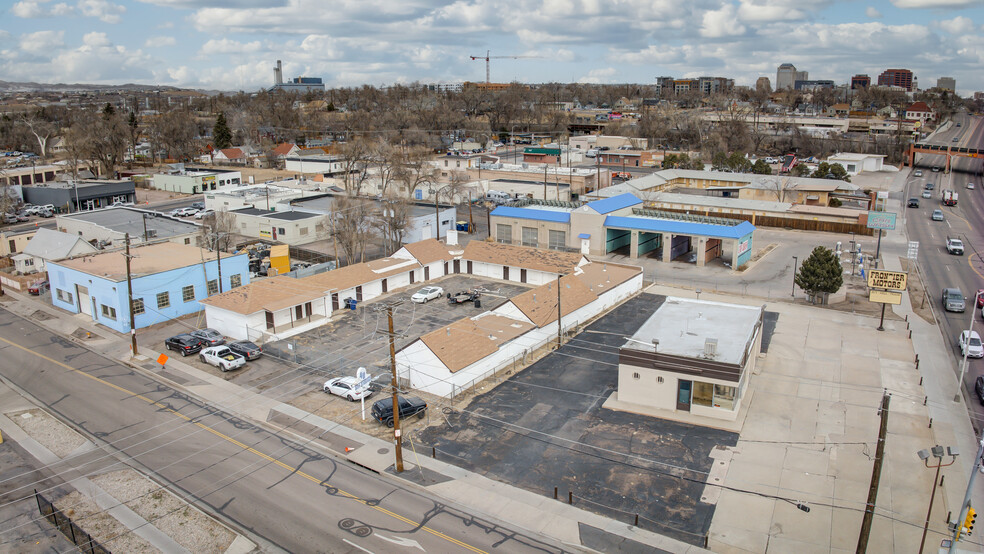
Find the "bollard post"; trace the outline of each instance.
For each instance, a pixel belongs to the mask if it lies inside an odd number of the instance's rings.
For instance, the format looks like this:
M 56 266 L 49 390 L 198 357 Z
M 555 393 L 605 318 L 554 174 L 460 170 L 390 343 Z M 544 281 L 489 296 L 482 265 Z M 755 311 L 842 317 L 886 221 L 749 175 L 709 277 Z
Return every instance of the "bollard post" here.
M 910 330 L 908 334 L 908 338 L 911 339 L 912 337 L 912 331 Z
M 919 385 L 922 386 L 923 384 L 923 377 L 921 376 L 920 378 Z
M 569 504 L 573 505 L 573 492 L 571 491 L 569 491 Z
M 558 487 L 555 486 L 554 491 L 554 499 L 558 499 Z
M 933 420 L 934 419 L 930 418 L 928 428 L 932 428 Z
M 928 397 L 929 396 L 924 396 L 924 406 L 927 405 Z
M 436 447 L 433 447 L 432 445 L 432 458 L 436 459 Z
M 634 526 L 638 527 L 639 525 L 639 515 L 635 513 L 635 517 Z

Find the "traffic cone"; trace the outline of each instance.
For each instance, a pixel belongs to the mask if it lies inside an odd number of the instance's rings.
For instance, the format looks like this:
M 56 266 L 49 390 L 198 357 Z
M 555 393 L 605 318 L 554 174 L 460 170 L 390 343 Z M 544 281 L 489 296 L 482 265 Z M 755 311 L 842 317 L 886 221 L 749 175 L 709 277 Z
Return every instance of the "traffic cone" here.
M 349 453 L 355 450 L 354 448 L 346 447 L 345 448 L 345 453 Z

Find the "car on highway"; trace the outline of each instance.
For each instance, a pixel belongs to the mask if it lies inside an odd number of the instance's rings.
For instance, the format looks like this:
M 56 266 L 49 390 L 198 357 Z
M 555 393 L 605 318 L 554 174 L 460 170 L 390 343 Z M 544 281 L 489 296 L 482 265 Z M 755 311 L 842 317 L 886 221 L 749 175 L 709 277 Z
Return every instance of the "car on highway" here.
M 927 198 L 925 199 L 931 198 L 932 194 L 931 191 L 927 190 L 924 190 L 921 195 L 922 197 L 923 198 Z
M 959 141 L 959 137 L 953 137 L 952 140 L 952 142 L 957 142 Z
M 202 219 L 214 216 L 215 211 L 210 209 L 206 209 L 198 212 L 194 215 L 195 219 Z
M 926 182 L 924 188 L 931 191 L 934 190 L 935 186 L 935 184 L 931 182 Z
M 957 343 L 961 352 L 961 356 L 965 356 L 969 358 L 984 358 L 984 346 L 981 341 L 980 335 L 975 331 L 970 331 L 968 340 L 968 331 L 965 330 L 960 333 Z
M 966 188 L 970 190 L 974 190 L 975 188 L 975 184 L 971 182 L 969 182 L 966 184 Z
M 935 209 L 932 213 L 931 218 L 932 220 L 937 221 L 943 221 L 944 219 L 943 213 L 941 209 Z
M 917 177 L 921 177 L 923 176 L 923 172 L 921 170 L 917 170 L 914 172 L 914 176 Z
M 199 359 L 203 362 L 216 367 L 224 372 L 244 366 L 246 361 L 244 357 L 234 352 L 227 346 L 215 346 L 202 349 L 199 355 Z
M 439 298 L 443 296 L 444 292 L 441 287 L 433 286 L 428 286 L 421 289 L 411 296 L 411 301 L 417 303 L 425 303 L 431 300 Z
M 170 351 L 177 351 L 183 356 L 187 356 L 199 352 L 205 345 L 202 340 L 187 333 L 183 333 L 169 338 L 165 340 L 165 348 Z
M 907 203 L 907 207 L 912 208 L 918 208 L 919 206 L 919 199 L 915 197 L 912 197 L 908 199 Z
M 358 377 L 352 376 L 331 378 L 323 384 L 323 390 L 328 393 L 336 395 L 351 401 L 356 401 L 371 395 L 372 391 L 369 385 L 360 386 L 361 381 Z
M 960 288 L 944 288 L 942 291 L 942 302 L 946 311 L 955 312 L 965 312 L 965 300 Z
M 198 329 L 190 332 L 190 335 L 199 339 L 205 343 L 205 345 L 210 347 L 222 345 L 226 342 L 222 334 L 216 330 L 211 328 L 204 328 L 202 329 Z
M 262 356 L 262 347 L 248 340 L 240 340 L 226 344 L 232 351 L 244 357 L 248 361 L 252 361 Z
M 975 386 L 975 391 L 978 398 L 982 405 L 984 405 L 984 376 L 980 376 L 976 379 Z
M 37 282 L 32 284 L 28 287 L 28 291 L 30 295 L 39 296 L 44 292 L 51 289 L 49 283 L 46 279 L 45 281 Z
M 180 217 L 184 217 L 193 216 L 199 212 L 198 208 L 194 208 L 189 206 L 190 207 L 179 208 L 170 212 L 174 215 Z
M 419 398 L 398 396 L 399 416 L 401 419 L 416 415 L 421 419 L 425 415 L 427 406 L 426 402 Z M 394 427 L 393 406 L 392 398 L 377 400 L 372 406 L 371 411 L 373 418 L 389 427 Z
M 940 170 L 939 166 L 933 166 L 932 171 L 935 172 L 939 172 Z

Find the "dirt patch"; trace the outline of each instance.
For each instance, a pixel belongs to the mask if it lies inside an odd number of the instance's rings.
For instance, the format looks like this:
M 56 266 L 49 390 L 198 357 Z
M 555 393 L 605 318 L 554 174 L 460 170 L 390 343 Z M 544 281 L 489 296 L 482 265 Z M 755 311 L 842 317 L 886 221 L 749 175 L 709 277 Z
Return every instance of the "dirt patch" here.
M 189 551 L 199 553 L 223 553 L 235 538 L 234 534 L 211 518 L 180 499 L 134 470 L 128 469 L 104 474 L 90 479 L 97 485 L 120 501 Z
M 39 321 L 47 321 L 55 318 L 55 317 L 42 310 L 37 310 L 31 314 L 31 317 Z
M 910 262 L 909 258 L 900 258 L 902 270 L 908 272 L 907 283 L 907 290 L 912 308 L 915 313 L 929 323 L 935 325 L 936 320 L 931 307 L 931 302 L 928 297 L 928 293 L 922 280 L 921 275 Z
M 102 338 L 92 334 L 90 331 L 85 330 L 81 328 L 77 328 L 71 335 L 73 337 L 82 340 L 91 340 L 97 338 Z
M 42 410 L 37 408 L 29 410 L 4 414 L 35 440 L 60 458 L 64 458 L 85 443 L 86 439 Z
M 147 553 L 160 551 L 137 535 L 131 532 L 121 523 L 98 507 L 95 502 L 76 491 L 62 497 L 53 504 L 96 541 L 112 552 L 134 552 Z
M 194 196 L 177 192 L 167 191 L 141 187 L 135 187 L 136 205 L 160 202 L 180 198 L 190 198 Z

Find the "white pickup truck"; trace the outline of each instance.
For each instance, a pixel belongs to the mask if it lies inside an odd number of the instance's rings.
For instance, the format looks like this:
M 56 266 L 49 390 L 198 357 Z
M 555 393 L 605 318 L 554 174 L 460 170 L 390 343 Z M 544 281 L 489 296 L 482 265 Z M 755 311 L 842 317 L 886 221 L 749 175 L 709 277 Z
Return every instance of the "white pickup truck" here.
M 206 348 L 201 351 L 199 357 L 202 362 L 215 366 L 224 372 L 244 366 L 246 361 L 244 357 L 232 351 L 229 347 L 223 345 Z
M 946 240 L 946 246 L 948 253 L 958 255 L 964 255 L 964 248 L 963 244 L 961 240 L 957 238 L 953 238 L 948 236 Z

